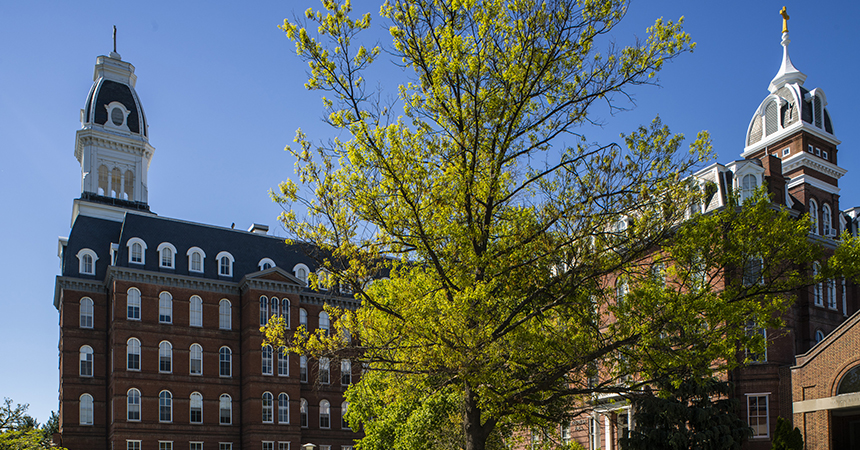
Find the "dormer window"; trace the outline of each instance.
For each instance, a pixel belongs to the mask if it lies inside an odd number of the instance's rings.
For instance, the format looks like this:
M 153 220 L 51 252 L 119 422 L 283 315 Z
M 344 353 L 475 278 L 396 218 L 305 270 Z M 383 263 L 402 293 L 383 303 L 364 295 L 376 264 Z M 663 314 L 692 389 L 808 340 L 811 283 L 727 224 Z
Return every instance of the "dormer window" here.
M 98 259 L 98 257 L 94 251 L 87 248 L 85 248 L 80 250 L 76 256 L 79 260 L 79 273 L 89 275 L 95 275 L 95 264 Z
M 299 263 L 294 266 L 293 271 L 294 275 L 300 280 L 307 284 L 308 282 L 308 277 L 309 271 L 308 267 L 304 264 Z
M 159 254 L 159 267 L 163 268 L 174 269 L 175 267 L 175 260 L 176 248 L 171 244 L 167 242 L 164 242 L 159 245 L 157 249 Z
M 193 272 L 202 273 L 204 270 L 203 261 L 205 257 L 205 252 L 198 247 L 192 247 L 187 251 L 189 272 Z
M 146 243 L 142 239 L 135 237 L 128 239 L 127 244 L 129 257 L 128 261 L 132 264 L 145 264 L 145 251 L 147 247 Z
M 130 113 L 130 111 L 120 102 L 114 101 L 104 107 L 107 109 L 109 120 L 104 123 L 110 128 L 117 128 L 126 131 L 130 131 L 127 123 L 127 119 Z
M 233 256 L 229 252 L 223 251 L 216 256 L 216 260 L 218 261 L 219 272 L 219 276 L 232 277 L 233 264 L 234 260 Z
M 742 177 L 741 190 L 741 203 L 745 202 L 745 201 L 753 196 L 754 192 L 757 188 L 757 179 L 755 175 L 751 174 L 747 174 Z
M 268 258 L 262 258 L 258 264 L 258 266 L 260 270 L 264 270 L 269 269 L 276 266 L 276 265 L 272 259 Z

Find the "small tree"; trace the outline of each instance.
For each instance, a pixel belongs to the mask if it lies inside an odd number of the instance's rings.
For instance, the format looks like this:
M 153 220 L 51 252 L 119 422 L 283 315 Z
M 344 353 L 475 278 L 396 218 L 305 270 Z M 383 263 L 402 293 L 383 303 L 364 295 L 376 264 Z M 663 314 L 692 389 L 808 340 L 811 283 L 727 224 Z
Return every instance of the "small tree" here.
M 772 443 L 772 450 L 803 450 L 804 443 L 802 434 L 799 428 L 795 427 L 792 430 L 792 426 L 790 422 L 782 417 L 778 417 Z
M 729 397 L 732 393 L 731 384 L 713 378 L 697 379 L 688 377 L 675 386 L 669 380 L 663 379 L 655 384 L 659 390 L 653 394 L 649 388 L 643 393 L 633 397 L 635 428 L 629 432 L 629 437 L 621 439 L 622 448 L 633 450 L 652 450 L 656 449 L 675 450 L 697 449 L 702 450 L 739 450 L 743 442 L 751 436 L 752 430 L 737 414 L 739 400 Z

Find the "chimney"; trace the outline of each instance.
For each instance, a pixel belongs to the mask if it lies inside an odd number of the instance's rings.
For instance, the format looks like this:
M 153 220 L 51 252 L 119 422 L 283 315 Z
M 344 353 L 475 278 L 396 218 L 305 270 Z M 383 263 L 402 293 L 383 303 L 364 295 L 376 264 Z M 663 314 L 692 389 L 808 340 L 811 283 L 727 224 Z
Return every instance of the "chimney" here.
M 249 229 L 248 230 L 248 231 L 256 234 L 260 234 L 265 235 L 268 233 L 269 227 L 268 225 L 259 224 L 257 223 L 253 223 Z

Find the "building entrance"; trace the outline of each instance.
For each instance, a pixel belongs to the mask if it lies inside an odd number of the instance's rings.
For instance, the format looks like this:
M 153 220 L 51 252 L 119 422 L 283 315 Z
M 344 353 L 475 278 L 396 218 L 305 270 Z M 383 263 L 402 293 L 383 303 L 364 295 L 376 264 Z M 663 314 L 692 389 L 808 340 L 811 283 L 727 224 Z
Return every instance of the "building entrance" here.
M 848 450 L 860 448 L 860 407 L 831 411 L 831 423 L 832 449 L 837 450 Z

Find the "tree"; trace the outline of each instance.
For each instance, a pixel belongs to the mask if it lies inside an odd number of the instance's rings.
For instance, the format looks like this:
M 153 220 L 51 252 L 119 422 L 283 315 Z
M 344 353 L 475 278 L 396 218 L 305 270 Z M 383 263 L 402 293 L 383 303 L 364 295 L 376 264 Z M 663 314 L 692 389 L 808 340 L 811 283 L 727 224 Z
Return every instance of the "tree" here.
M 674 135 L 658 120 L 623 137 L 623 145 L 589 143 L 581 133 L 583 126 L 597 122 L 595 108 L 620 109 L 633 86 L 652 83 L 665 62 L 694 47 L 679 23 L 656 21 L 645 40 L 620 49 L 604 42 L 626 11 L 627 2 L 611 0 L 390 0 L 379 13 L 390 25 L 393 48 L 361 46 L 362 32 L 370 27 L 370 15 L 352 20 L 350 3 L 323 0 L 324 11 L 305 12 L 313 27 L 286 20 L 282 27 L 310 68 L 309 89 L 324 91 L 327 120 L 343 137 L 316 144 L 299 129 L 294 149 L 299 183 L 285 181 L 272 197 L 285 206 L 281 221 L 294 240 L 309 244 L 327 275 L 310 277 L 311 286 L 347 286 L 363 304 L 356 312 L 329 307 L 334 333 L 287 332 L 277 320 L 266 327 L 267 341 L 296 353 L 334 358 L 348 356 L 365 362 L 368 372 L 348 392 L 350 422 L 366 431 L 359 448 L 493 448 L 519 427 L 547 427 L 577 415 L 593 393 L 633 393 L 659 375 L 677 381 L 686 376 L 704 377 L 736 365 L 738 343 L 755 351 L 764 345 L 760 335 L 745 332 L 745 325 L 776 327 L 789 301 L 785 294 L 806 282 L 806 264 L 819 255 L 806 243 L 809 225 L 772 206 L 763 190 L 741 207 L 733 197 L 724 209 L 686 220 L 690 203 L 708 202 L 716 189 L 710 184 L 700 190 L 691 172 L 712 157 L 707 134 L 701 133 L 687 151 L 679 151 L 683 137 Z M 384 90 L 369 90 L 374 62 L 390 53 L 411 78 L 400 86 L 393 101 Z M 762 282 L 742 283 L 741 271 L 756 266 Z M 423 438 L 429 435 L 447 436 L 457 445 Z
M 782 417 L 778 417 L 772 445 L 772 450 L 803 450 L 803 437 L 800 429 L 796 427 L 792 428 L 792 423 Z
M 51 429 L 49 424 L 57 425 L 57 415 L 52 412 L 51 418 L 41 429 L 36 419 L 27 414 L 28 404 L 13 404 L 13 400 L 5 397 L 3 403 L 0 407 L 0 450 L 34 450 L 52 448 L 59 450 L 65 449 L 51 446 Z
M 688 449 L 715 450 L 739 450 L 743 441 L 750 437 L 752 431 L 744 420 L 736 414 L 740 401 L 731 397 L 732 392 L 731 383 L 711 378 L 702 379 L 688 378 L 676 386 L 666 380 L 658 380 L 653 384 L 660 390 L 652 394 L 649 389 L 633 397 L 635 429 L 631 430 L 629 437 L 621 439 L 622 448 L 633 450 L 646 449 L 684 450 Z

